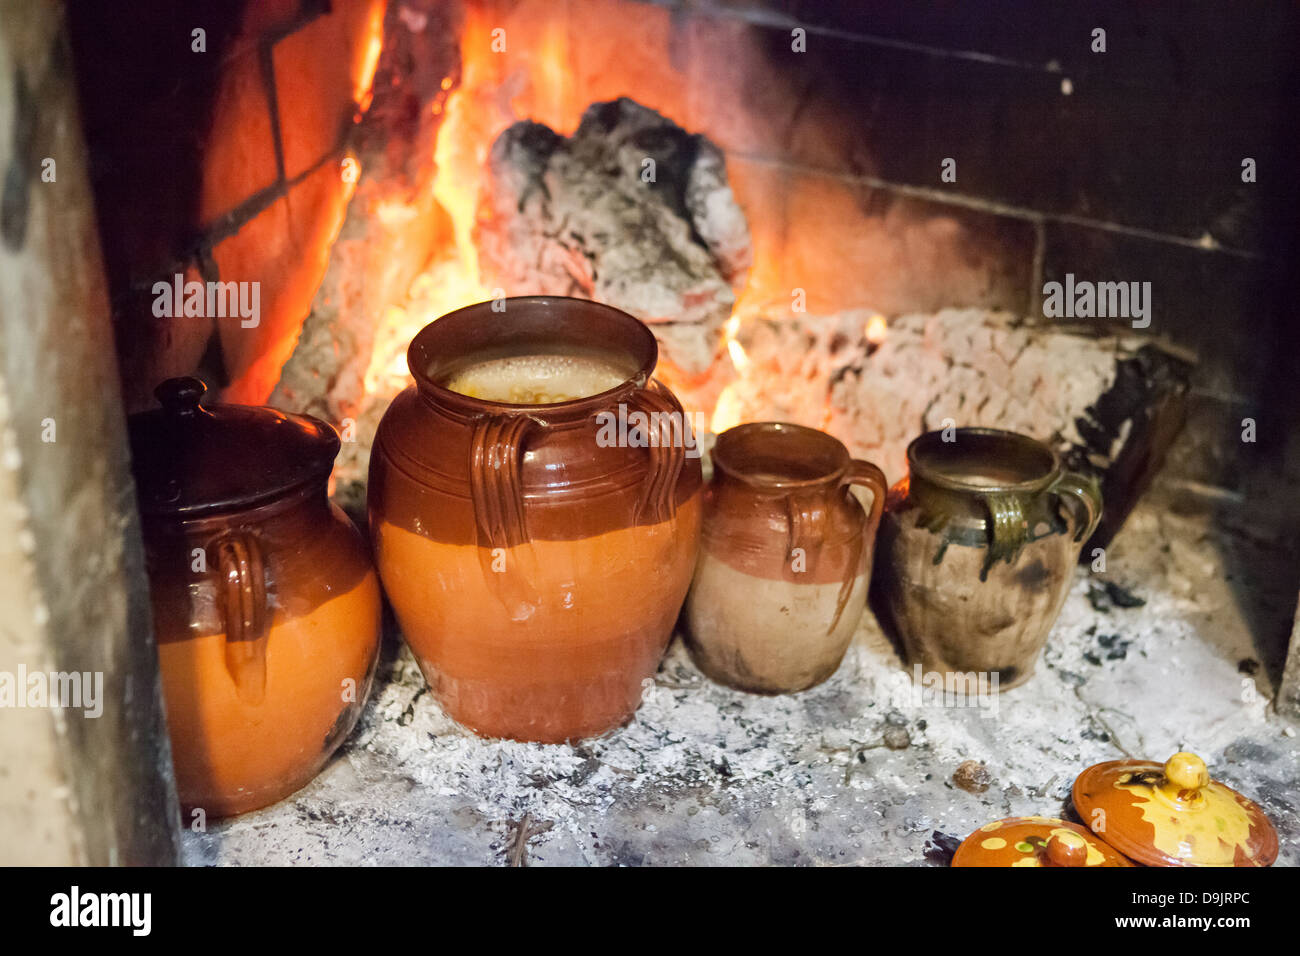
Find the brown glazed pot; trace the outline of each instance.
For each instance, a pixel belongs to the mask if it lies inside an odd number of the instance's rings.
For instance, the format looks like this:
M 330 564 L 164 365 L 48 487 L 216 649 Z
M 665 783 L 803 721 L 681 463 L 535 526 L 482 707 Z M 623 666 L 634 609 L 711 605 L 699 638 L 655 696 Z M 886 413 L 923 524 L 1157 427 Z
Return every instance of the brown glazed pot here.
M 822 682 L 837 670 L 863 612 L 871 570 L 873 543 L 887 492 L 884 475 L 874 464 L 852 459 L 843 444 L 823 432 L 793 424 L 768 422 L 740 425 L 719 436 L 713 452 L 714 473 L 706 493 L 701 551 L 686 606 L 687 643 L 699 667 L 716 681 L 748 691 L 774 693 L 798 691 Z M 869 517 L 848 489 L 857 483 L 873 490 Z
M 555 296 L 506 299 L 502 312 L 486 301 L 446 315 L 419 332 L 408 350 L 408 364 L 417 383 L 396 397 L 380 424 L 372 452 L 368 493 L 371 529 L 380 574 L 403 632 L 436 697 L 454 719 L 485 736 L 556 743 L 598 735 L 628 721 L 640 703 L 643 681 L 655 674 L 688 587 L 699 539 L 701 467 L 688 432 L 673 434 L 672 422 L 687 425 L 680 405 L 667 389 L 650 379 L 657 361 L 657 343 L 648 328 L 624 312 L 590 301 Z M 587 398 L 551 404 L 516 405 L 468 397 L 440 385 L 471 363 L 487 358 L 555 353 L 595 355 L 627 372 L 621 385 Z M 654 412 L 648 427 L 617 440 L 606 426 L 621 411 L 629 425 Z
M 183 805 L 217 818 L 266 806 L 298 790 L 314 777 L 354 726 L 371 684 L 379 644 L 381 603 L 379 586 L 363 536 L 327 496 L 327 481 L 340 441 L 331 427 L 313 418 L 236 405 L 199 406 L 205 387 L 198 379 L 171 379 L 156 390 L 163 408 L 131 417 L 130 432 L 163 687 L 179 796 Z
M 882 525 L 873 602 L 883 625 L 901 639 L 910 664 L 934 673 L 976 675 L 981 687 L 996 681 L 1000 691 L 1028 680 L 1068 592 L 1080 550 L 1101 517 L 1101 499 L 1092 481 L 1063 470 L 1053 449 L 1029 437 L 996 429 L 960 428 L 945 442 L 943 432 L 930 432 L 915 439 L 908 448 L 909 475 L 891 488 Z

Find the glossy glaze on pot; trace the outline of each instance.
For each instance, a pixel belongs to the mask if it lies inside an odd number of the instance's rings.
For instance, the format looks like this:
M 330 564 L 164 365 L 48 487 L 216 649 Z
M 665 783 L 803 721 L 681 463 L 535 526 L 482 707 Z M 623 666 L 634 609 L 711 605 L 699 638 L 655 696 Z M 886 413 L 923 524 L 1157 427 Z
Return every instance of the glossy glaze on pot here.
M 713 451 L 714 474 L 706 492 L 701 550 L 686 606 L 687 644 L 700 668 L 714 680 L 745 690 L 769 693 L 795 692 L 820 683 L 837 670 L 864 609 L 871 570 L 874 539 L 885 497 L 885 477 L 873 464 L 852 460 L 844 446 L 829 435 L 796 425 L 770 422 L 741 425 L 720 435 Z M 873 490 L 869 517 L 848 489 L 856 483 Z
M 1132 867 L 1131 862 L 1084 827 L 1060 819 L 1038 816 L 1005 818 L 985 825 L 972 834 L 960 845 L 951 862 L 952 867 L 981 867 L 990 868 L 1009 867 L 1054 868 L 1064 867 L 1093 868 Z
M 1275 863 L 1279 850 L 1278 833 L 1261 807 L 1232 788 L 1211 779 L 1204 761 L 1194 753 L 1178 752 L 1163 763 L 1139 760 L 1110 761 L 1087 768 L 1075 781 L 1071 795 L 1077 813 L 1106 841 L 1136 862 L 1151 866 L 1216 866 L 1267 867 Z
M 533 296 L 506 300 L 503 312 L 486 302 L 445 316 L 416 335 L 407 357 L 417 384 L 396 397 L 380 424 L 372 454 L 368 499 L 378 569 L 400 625 L 437 699 L 454 719 L 483 735 L 554 743 L 597 735 L 627 722 L 641 701 L 642 682 L 654 675 L 690 581 L 699 536 L 701 472 L 698 457 L 669 423 L 684 424 L 682 409 L 670 392 L 650 379 L 658 356 L 654 337 L 641 323 L 617 310 L 584 300 Z M 463 396 L 440 384 L 463 367 L 487 357 L 569 352 L 614 362 L 627 372 L 624 383 L 599 395 L 548 405 L 513 405 Z M 611 440 L 604 415 L 616 416 L 655 413 L 647 442 Z
M 1028 680 L 1069 590 L 1080 549 L 1101 516 L 1101 501 L 1093 483 L 1063 471 L 1053 450 L 1032 438 L 998 430 L 970 428 L 924 434 L 908 447 L 909 475 L 891 489 L 882 523 L 872 601 L 882 624 L 901 640 L 910 664 L 920 663 L 926 672 L 996 675 L 1000 691 Z
M 353 727 L 370 687 L 379 645 L 381 604 L 379 586 L 363 535 L 327 497 L 327 474 L 339 440 L 324 423 L 271 410 L 218 406 L 216 416 L 196 406 L 203 386 L 160 389 L 165 409 L 132 421 L 147 567 L 178 792 L 184 808 L 218 818 L 270 805 L 299 789 L 315 776 Z M 176 460 L 169 466 L 155 460 L 171 451 Z M 300 474 L 310 476 L 296 485 L 280 486 Z M 225 482 L 217 471 L 233 469 Z M 208 500 L 193 495 L 198 485 Z M 188 435 L 200 438 L 187 448 Z
M 180 527 L 146 527 L 147 551 L 160 660 L 178 790 L 185 808 L 203 808 L 209 816 L 225 816 L 269 805 L 300 789 L 317 774 L 356 722 L 370 687 L 379 644 L 381 603 L 378 580 L 369 563 L 366 544 L 350 521 L 327 500 L 323 484 L 291 501 L 217 519 L 189 522 Z M 208 571 L 200 575 L 189 571 L 195 551 L 205 553 Z M 262 582 L 235 583 L 250 576 Z

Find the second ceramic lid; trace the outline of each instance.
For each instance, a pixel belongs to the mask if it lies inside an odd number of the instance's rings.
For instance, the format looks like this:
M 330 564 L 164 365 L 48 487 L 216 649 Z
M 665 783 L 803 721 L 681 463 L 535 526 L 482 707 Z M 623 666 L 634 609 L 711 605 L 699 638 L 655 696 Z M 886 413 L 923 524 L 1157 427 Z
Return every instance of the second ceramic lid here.
M 1099 840 L 1084 827 L 1054 818 L 1033 816 L 1007 818 L 983 826 L 964 841 L 953 856 L 952 867 L 1124 867 L 1133 865 L 1112 848 Z
M 1102 839 L 1138 863 L 1155 866 L 1269 866 L 1278 855 L 1277 833 L 1260 807 L 1236 791 L 1210 779 L 1205 763 L 1197 755 L 1180 751 L 1163 764 L 1134 760 L 1113 761 L 1095 765 L 1082 772 L 1073 785 L 1073 799 L 1076 812 Z

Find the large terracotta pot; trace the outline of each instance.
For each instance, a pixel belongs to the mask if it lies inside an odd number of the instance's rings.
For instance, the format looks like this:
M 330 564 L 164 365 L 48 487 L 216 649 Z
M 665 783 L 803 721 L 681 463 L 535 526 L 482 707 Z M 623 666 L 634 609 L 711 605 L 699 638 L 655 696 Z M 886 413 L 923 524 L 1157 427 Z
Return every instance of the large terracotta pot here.
M 918 437 L 908 448 L 909 475 L 891 488 L 881 528 L 872 600 L 883 625 L 901 640 L 909 662 L 935 674 L 973 676 L 976 687 L 1006 690 L 1028 680 L 1068 592 L 1080 550 L 1101 517 L 1101 501 L 1094 482 L 1063 470 L 1053 449 L 1029 437 L 996 429 L 960 428 L 947 433 L 936 431 Z
M 713 451 L 713 475 L 706 492 L 702 548 L 686 607 L 687 643 L 697 664 L 713 679 L 747 691 L 775 693 L 800 691 L 823 681 L 838 668 L 863 612 L 870 578 L 874 541 L 886 494 L 885 476 L 874 464 L 852 459 L 844 445 L 821 431 L 786 423 L 767 422 L 742 425 L 720 434 Z M 867 486 L 872 492 L 870 516 L 849 491 L 852 484 Z
M 640 703 L 643 681 L 655 674 L 689 584 L 699 535 L 701 468 L 688 435 L 674 430 L 686 424 L 677 399 L 651 378 L 657 359 L 656 339 L 642 323 L 615 309 L 585 300 L 530 296 L 505 300 L 501 312 L 485 302 L 446 315 L 419 332 L 409 348 L 408 363 L 417 384 L 397 396 L 381 421 L 372 451 L 368 494 L 371 529 L 380 575 L 403 632 L 438 701 L 455 720 L 486 736 L 556 743 L 601 734 L 627 721 Z M 443 386 L 450 376 L 482 359 L 556 353 L 587 354 L 616 365 L 626 377 L 616 388 L 582 399 L 542 405 L 515 405 L 468 397 Z M 625 423 L 652 425 L 639 431 L 608 427 L 621 413 Z
M 262 807 L 293 793 L 312 779 L 350 732 L 368 693 L 379 646 L 381 602 L 379 585 L 363 535 L 327 497 L 327 480 L 340 442 L 331 427 L 313 418 L 236 405 L 199 406 L 204 384 L 196 379 L 171 379 L 158 388 L 162 409 L 131 417 L 131 439 L 163 688 L 178 790 L 183 806 L 217 818 Z

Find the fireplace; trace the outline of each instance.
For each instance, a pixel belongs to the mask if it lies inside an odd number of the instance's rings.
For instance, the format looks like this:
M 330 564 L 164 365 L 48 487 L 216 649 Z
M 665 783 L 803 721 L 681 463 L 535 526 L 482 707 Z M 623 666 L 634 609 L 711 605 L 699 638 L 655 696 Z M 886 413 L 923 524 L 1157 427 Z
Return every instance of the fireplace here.
M 755 698 L 711 686 L 674 641 L 635 722 L 613 737 L 562 748 L 482 741 L 457 728 L 431 700 L 391 618 L 374 693 L 341 756 L 305 791 L 262 812 L 217 825 L 174 820 L 160 701 L 114 716 L 119 735 L 141 727 L 154 782 L 102 777 L 122 811 L 111 835 L 83 818 L 91 789 L 66 801 L 73 859 L 292 862 L 290 847 L 314 847 L 313 861 L 632 862 L 906 862 L 937 858 L 994 806 L 1060 808 L 1070 779 L 1091 759 L 1198 748 L 1257 799 L 1296 783 L 1293 736 L 1300 713 L 1300 649 L 1287 656 L 1297 590 L 1295 393 L 1288 376 L 1297 328 L 1284 278 L 1295 255 L 1295 191 L 1283 173 L 1295 77 L 1285 57 L 1300 25 L 1281 4 L 1247 25 L 1207 9 L 1188 30 L 1121 4 L 1047 14 L 1024 2 L 976 12 L 777 0 L 642 2 L 638 0 L 206 0 L 202 4 L 68 5 L 64 17 L 32 14 L 48 43 L 7 41 L 18 69 L 13 104 L 3 227 L 8 249 L 31 257 L 51 280 L 83 271 L 96 277 L 59 307 L 103 320 L 79 347 L 7 331 L 5 354 L 18 498 L 31 514 L 36 602 L 78 634 L 77 603 L 112 602 L 121 656 L 101 669 L 154 685 L 136 520 L 120 417 L 154 408 L 161 381 L 196 375 L 214 400 L 316 415 L 341 433 L 332 498 L 361 523 L 376 426 L 411 379 L 405 351 L 420 328 L 465 305 L 538 294 L 600 300 L 645 321 L 659 341 L 658 377 L 679 397 L 706 450 L 731 426 L 775 419 L 826 431 L 896 481 L 906 475 L 908 443 L 923 432 L 982 425 L 1036 437 L 1100 485 L 1106 504 L 1036 678 L 1001 700 L 998 719 L 907 707 L 898 654 L 869 611 L 836 678 L 796 698 Z M 124 526 L 128 545 L 97 571 L 87 595 L 52 587 L 77 552 L 42 485 L 50 469 L 97 520 Z M 66 417 L 88 440 L 76 459 L 49 461 L 27 424 Z M 39 246 L 33 212 L 41 202 L 73 204 L 80 239 Z M 1288 862 L 1300 861 L 1300 821 L 1281 797 L 1269 804 Z M 70 757 L 55 745 L 41 786 L 56 786 L 98 738 L 75 734 Z M 30 642 L 57 663 L 80 655 L 40 623 Z M 51 147 L 46 103 L 66 109 L 69 161 Z M 65 405 L 48 414 L 22 390 L 41 372 Z M 152 825 L 130 824 L 134 795 L 148 794 Z M 50 200 L 40 189 L 72 181 L 84 194 Z M 884 841 L 863 837 L 864 818 L 882 820 Z M 72 263 L 79 241 L 97 252 Z

